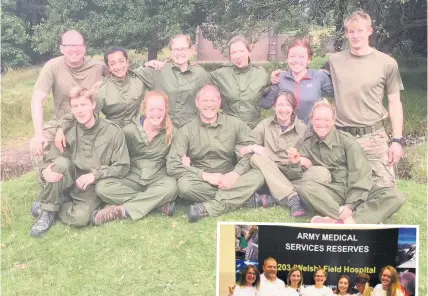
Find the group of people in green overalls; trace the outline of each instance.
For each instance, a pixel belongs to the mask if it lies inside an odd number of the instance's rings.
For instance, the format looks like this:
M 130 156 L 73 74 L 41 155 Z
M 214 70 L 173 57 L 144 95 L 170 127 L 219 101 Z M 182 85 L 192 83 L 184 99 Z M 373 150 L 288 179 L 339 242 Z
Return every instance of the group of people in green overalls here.
M 101 63 L 85 56 L 86 44 L 81 33 L 72 29 L 61 35 L 61 56 L 48 61 L 43 68 L 35 85 L 31 106 L 35 134 L 30 143 L 43 186 L 39 200 L 33 204 L 32 214 L 37 218 L 29 233 L 33 236 L 44 235 L 57 218 L 72 226 L 98 225 L 118 219 L 141 219 L 154 210 L 172 216 L 178 197 L 189 202 L 189 221 L 194 222 L 206 216 L 217 216 L 245 205 L 266 207 L 277 205 L 289 209 L 292 217 L 321 214 L 312 218 L 313 223 L 380 223 L 397 211 L 406 199 L 396 188 L 393 166 L 398 163 L 403 153 L 403 115 L 400 93 L 402 84 L 396 60 L 369 46 L 369 37 L 373 32 L 370 16 L 359 10 L 344 20 L 350 49 L 330 55 L 327 70 L 307 69 L 313 55 L 309 43 L 301 38 L 292 42 L 287 52 L 288 71 L 274 71 L 270 76 L 264 68 L 250 61 L 251 45 L 242 35 L 232 38 L 229 43 L 230 64 L 209 73 L 190 60 L 194 50 L 189 35 L 177 35 L 170 39 L 170 61 L 151 61 L 131 71 L 126 50 L 119 47 L 108 48 Z M 382 123 L 388 113 L 381 102 L 385 93 L 388 98 L 393 137 L 391 146 Z M 54 118 L 45 124 L 43 120 L 43 104 L 50 92 L 54 95 Z M 262 120 L 261 107 L 273 109 L 273 115 Z M 323 93 L 334 97 L 334 105 L 321 97 Z

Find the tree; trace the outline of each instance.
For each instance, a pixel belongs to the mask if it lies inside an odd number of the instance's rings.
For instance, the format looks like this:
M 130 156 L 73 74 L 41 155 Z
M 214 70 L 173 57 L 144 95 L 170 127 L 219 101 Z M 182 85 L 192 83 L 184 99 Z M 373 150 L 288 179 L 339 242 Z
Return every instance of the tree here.
M 158 1 L 150 0 L 141 1 L 131 0 L 118 1 L 114 0 L 49 0 L 47 21 L 36 27 L 33 39 L 35 49 L 40 53 L 57 51 L 59 37 L 62 32 L 71 28 L 78 29 L 85 35 L 88 47 L 92 52 L 105 50 L 108 46 L 117 45 L 138 51 L 148 51 L 149 60 L 156 58 L 157 52 L 166 46 L 170 37 L 179 33 L 194 33 L 197 25 L 202 22 L 205 17 L 207 8 L 203 0 L 180 0 L 174 1 L 162 0 Z

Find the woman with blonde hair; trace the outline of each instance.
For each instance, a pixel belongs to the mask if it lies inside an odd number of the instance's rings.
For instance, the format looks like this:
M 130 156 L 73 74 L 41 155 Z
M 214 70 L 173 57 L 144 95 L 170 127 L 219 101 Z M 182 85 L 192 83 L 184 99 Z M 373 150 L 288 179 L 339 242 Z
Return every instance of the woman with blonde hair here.
M 295 267 L 291 268 L 288 274 L 287 279 L 287 286 L 285 289 L 285 295 L 294 296 L 300 296 L 305 295 L 305 290 L 303 286 L 303 273 L 301 269 L 299 267 L 295 266 Z
M 399 277 L 396 269 L 392 266 L 389 265 L 382 268 L 379 277 L 382 282 L 374 287 L 373 292 L 373 296 L 404 296 L 402 289 L 399 282 Z
M 172 216 L 175 209 L 175 204 L 174 200 L 177 195 L 176 179 L 168 176 L 166 170 L 166 157 L 169 152 L 173 135 L 175 131 L 168 114 L 168 98 L 166 94 L 160 91 L 150 91 L 145 95 L 142 109 L 144 116 L 139 123 L 128 124 L 123 128 L 125 133 L 132 136 L 127 142 L 131 163 L 130 173 L 124 179 L 108 178 L 97 184 L 96 191 L 98 195 L 108 206 L 93 215 L 92 221 L 96 226 L 116 219 L 129 218 L 133 220 L 141 219 L 151 211 L 157 209 L 167 215 Z
M 324 268 L 318 268 L 315 272 L 314 274 L 314 278 L 315 284 L 306 288 L 304 296 L 332 296 L 334 295 L 332 289 L 329 288 L 324 285 L 327 279 L 327 273 Z

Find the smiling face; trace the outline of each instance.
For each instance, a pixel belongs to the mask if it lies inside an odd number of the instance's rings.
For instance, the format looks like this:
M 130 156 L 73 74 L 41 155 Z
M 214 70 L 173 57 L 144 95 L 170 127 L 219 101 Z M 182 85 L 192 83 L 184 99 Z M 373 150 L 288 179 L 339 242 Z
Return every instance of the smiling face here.
M 323 285 L 326 280 L 326 278 L 325 274 L 323 270 L 319 270 L 315 273 L 314 278 L 314 280 L 316 285 Z
M 348 279 L 343 277 L 342 279 L 341 277 L 338 283 L 338 288 L 340 293 L 342 294 L 346 294 L 349 288 L 350 283 L 349 283 Z
M 390 270 L 386 269 L 382 272 L 381 278 L 381 282 L 383 287 L 386 288 L 391 284 L 392 280 L 392 272 Z
M 215 86 L 205 86 L 199 93 L 196 100 L 196 105 L 199 111 L 202 122 L 215 122 L 216 118 L 221 106 L 221 99 L 218 90 L 213 87 Z
M 64 56 L 65 61 L 69 66 L 74 67 L 78 67 L 82 65 L 84 60 L 84 57 L 86 53 L 86 48 L 84 40 L 81 34 L 76 31 L 72 30 L 63 34 L 60 47 L 60 51 Z
M 124 55 L 122 51 L 117 51 L 113 53 L 112 53 L 107 56 L 108 63 L 108 67 L 111 74 L 116 77 L 120 79 L 125 79 L 127 73 L 129 68 L 129 64 L 127 59 Z
M 292 106 L 285 95 L 280 95 L 277 99 L 273 109 L 277 118 L 281 125 L 290 125 L 292 120 L 292 116 L 294 112 L 294 111 Z
M 373 30 L 368 20 L 359 18 L 349 20 L 346 24 L 346 28 L 345 35 L 348 40 L 351 49 L 359 50 L 364 49 L 369 47 L 369 38 L 371 34 L 372 36 Z
M 308 49 L 306 47 L 302 46 L 295 46 L 291 48 L 290 48 L 288 52 L 287 58 L 287 62 L 292 72 L 296 74 L 300 73 L 306 70 L 308 66 L 311 61 L 311 59 L 308 53 Z
M 251 285 L 256 281 L 257 275 L 256 271 L 252 268 L 249 268 L 246 274 L 245 279 L 246 279 L 246 283 L 249 285 Z
M 276 260 L 272 259 L 268 260 L 267 260 L 263 267 L 264 274 L 266 278 L 272 281 L 276 279 L 277 275 L 277 264 Z
M 145 120 L 147 120 L 151 125 L 155 127 L 159 127 L 159 128 L 163 126 L 166 115 L 166 104 L 165 100 L 162 96 L 158 95 L 152 95 L 154 96 L 147 97 L 145 98 L 144 105 L 144 109 L 143 111 L 145 115 Z
M 299 270 L 294 271 L 290 276 L 289 274 L 290 283 L 292 287 L 299 287 L 301 279 L 301 274 Z
M 365 287 L 365 283 L 361 282 L 357 282 L 356 285 L 357 290 L 362 294 L 364 291 Z
M 318 137 L 322 140 L 326 139 L 328 135 L 332 129 L 334 125 L 334 116 L 333 112 L 330 107 L 325 106 L 321 106 L 313 110 L 312 118 L 311 120 L 314 132 L 318 135 Z
M 176 66 L 179 66 L 188 64 L 190 59 L 192 55 L 192 49 L 191 45 L 185 35 L 181 36 L 180 34 L 180 36 L 175 38 L 171 41 L 170 50 L 170 56 L 173 62 Z
M 93 112 L 95 108 L 96 104 L 96 103 L 89 98 L 85 96 L 81 96 L 74 98 L 70 99 L 70 103 L 71 111 L 76 120 L 81 124 L 86 126 L 89 127 L 95 120 Z
M 239 68 L 244 68 L 248 66 L 249 62 L 250 51 L 249 51 L 244 43 L 240 41 L 233 43 L 231 43 L 229 48 L 230 52 L 230 58 L 232 63 Z

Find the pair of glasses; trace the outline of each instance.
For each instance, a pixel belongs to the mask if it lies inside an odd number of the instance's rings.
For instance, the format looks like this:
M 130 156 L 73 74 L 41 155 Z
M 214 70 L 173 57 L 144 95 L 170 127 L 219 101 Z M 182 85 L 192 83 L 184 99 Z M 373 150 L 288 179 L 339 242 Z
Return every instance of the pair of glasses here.
M 249 272 L 247 274 L 251 275 L 255 275 L 257 274 L 253 272 Z
M 80 48 L 84 46 L 84 44 L 62 44 L 61 46 L 68 48 Z
M 171 49 L 171 51 L 176 52 L 184 52 L 189 49 L 188 47 L 185 47 L 181 48 L 175 48 Z

